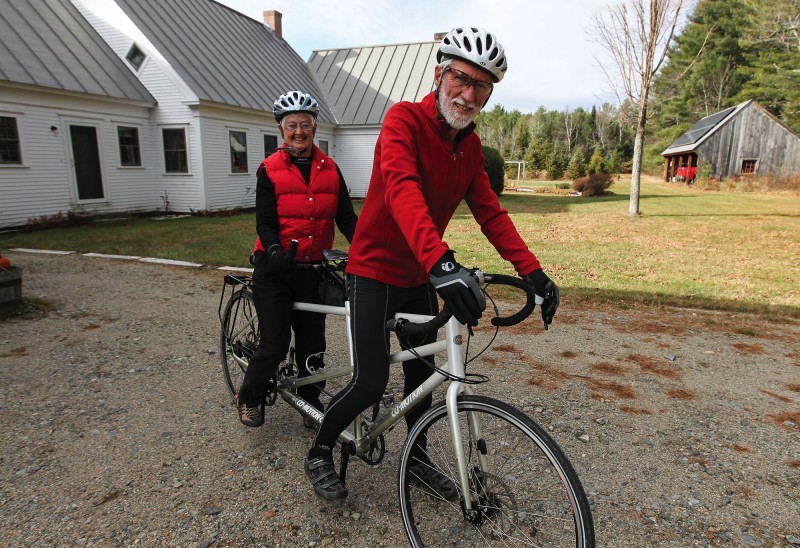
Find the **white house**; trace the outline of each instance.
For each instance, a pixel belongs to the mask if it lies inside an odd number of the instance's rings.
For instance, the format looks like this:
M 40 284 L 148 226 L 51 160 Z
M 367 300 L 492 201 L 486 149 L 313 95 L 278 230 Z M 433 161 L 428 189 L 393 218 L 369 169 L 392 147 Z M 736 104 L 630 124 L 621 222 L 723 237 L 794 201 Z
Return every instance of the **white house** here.
M 281 13 L 265 10 L 262 23 L 211 0 L 42 0 L 28 2 L 0 1 L 0 228 L 22 226 L 34 219 L 75 213 L 96 215 L 159 211 L 182 212 L 254 207 L 255 171 L 260 161 L 277 147 L 279 135 L 272 113 L 272 103 L 282 93 L 296 88 L 311 93 L 321 105 L 316 143 L 337 161 L 354 197 L 365 197 L 371 171 L 374 146 L 386 109 L 399 100 L 419 100 L 432 89 L 437 42 L 430 42 L 316 51 L 306 64 L 282 37 Z
M 157 192 L 154 186 L 153 143 L 148 129 L 156 100 L 68 1 L 46 2 L 15 2 L 0 0 L 0 173 L 0 227 L 25 224 L 29 219 L 61 213 L 89 211 L 103 213 L 133 209 L 155 209 L 159 206 Z
M 255 170 L 262 159 L 277 147 L 279 134 L 271 109 L 274 99 L 290 89 L 302 89 L 317 97 L 321 107 L 317 142 L 324 151 L 334 137 L 335 120 L 306 64 L 272 28 L 210 0 L 172 0 L 168 3 L 143 0 L 55 0 L 24 2 L 0 1 L 0 136 L 0 227 L 21 226 L 35 218 L 70 213 L 115 214 L 157 210 L 183 212 L 254 206 Z

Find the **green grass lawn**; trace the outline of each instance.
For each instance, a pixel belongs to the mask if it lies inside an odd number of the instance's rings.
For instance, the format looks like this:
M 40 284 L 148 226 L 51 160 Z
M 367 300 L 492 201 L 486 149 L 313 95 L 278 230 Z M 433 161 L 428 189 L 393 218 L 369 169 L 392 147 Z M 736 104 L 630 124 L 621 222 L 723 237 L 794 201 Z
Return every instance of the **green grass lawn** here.
M 599 198 L 507 191 L 501 198 L 522 235 L 549 274 L 562 288 L 563 300 L 596 299 L 752 311 L 778 316 L 800 316 L 800 197 L 794 195 L 705 192 L 679 185 L 646 180 L 641 186 L 639 218 L 628 216 L 629 184 L 629 177 L 611 187 L 612 195 Z M 254 240 L 254 213 L 225 217 L 186 217 L 169 220 L 135 219 L 48 230 L 0 234 L 0 249 L 23 247 L 159 257 L 218 265 L 245 266 Z M 444 236 L 462 264 L 496 272 L 513 272 L 484 238 L 465 205 L 461 205 Z M 335 247 L 347 249 L 347 242 L 338 234 Z M 357 211 L 363 202 L 356 200 Z

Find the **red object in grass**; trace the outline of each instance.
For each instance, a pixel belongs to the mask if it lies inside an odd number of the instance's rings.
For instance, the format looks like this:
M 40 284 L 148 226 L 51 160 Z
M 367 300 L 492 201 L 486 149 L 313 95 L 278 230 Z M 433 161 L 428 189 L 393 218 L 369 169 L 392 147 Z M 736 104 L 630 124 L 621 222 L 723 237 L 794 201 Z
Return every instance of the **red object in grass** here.
M 690 182 L 694 180 L 696 174 L 697 168 L 696 166 L 685 166 L 679 167 L 676 171 L 676 178 Z

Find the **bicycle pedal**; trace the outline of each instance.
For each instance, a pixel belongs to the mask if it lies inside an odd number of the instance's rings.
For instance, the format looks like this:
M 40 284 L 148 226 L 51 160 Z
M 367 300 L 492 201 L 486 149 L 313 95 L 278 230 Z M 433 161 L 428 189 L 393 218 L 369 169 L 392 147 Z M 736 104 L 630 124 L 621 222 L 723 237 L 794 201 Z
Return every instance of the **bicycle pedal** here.
M 264 393 L 263 406 L 273 406 L 277 399 L 277 379 L 273 376 L 268 382 Z

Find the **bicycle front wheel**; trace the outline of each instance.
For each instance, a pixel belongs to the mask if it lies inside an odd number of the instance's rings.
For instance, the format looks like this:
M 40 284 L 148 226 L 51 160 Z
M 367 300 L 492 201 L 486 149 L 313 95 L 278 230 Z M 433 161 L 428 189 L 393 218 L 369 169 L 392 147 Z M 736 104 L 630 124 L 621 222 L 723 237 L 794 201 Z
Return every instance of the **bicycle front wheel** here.
M 412 545 L 434 547 L 458 545 L 479 546 L 507 546 L 594 547 L 594 530 L 588 500 L 573 468 L 559 447 L 542 428 L 522 412 L 503 402 L 487 397 L 461 395 L 457 405 L 457 415 L 469 481 L 469 498 L 472 502 L 472 512 L 465 512 L 463 505 L 464 495 L 459 482 L 452 434 L 444 401 L 433 407 L 414 425 L 403 448 L 399 468 L 398 484 L 401 512 L 405 530 Z M 412 449 L 417 445 L 425 448 L 430 463 L 456 485 L 460 497 L 449 501 L 440 496 L 412 471 Z
M 255 354 L 259 340 L 258 320 L 251 291 L 247 288 L 233 293 L 227 304 L 223 316 L 220 341 L 220 354 L 222 370 L 226 385 L 234 401 L 239 388 L 243 382 L 250 358 Z

